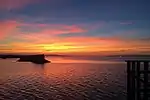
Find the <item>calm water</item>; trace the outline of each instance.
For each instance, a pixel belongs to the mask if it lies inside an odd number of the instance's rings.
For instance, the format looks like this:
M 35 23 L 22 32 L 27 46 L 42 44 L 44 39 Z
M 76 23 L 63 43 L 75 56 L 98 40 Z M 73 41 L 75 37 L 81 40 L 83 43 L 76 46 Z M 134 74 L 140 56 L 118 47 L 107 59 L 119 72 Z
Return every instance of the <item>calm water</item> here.
M 15 59 L 0 60 L 0 100 L 126 100 L 126 64 L 124 63 L 108 61 L 101 61 L 79 60 L 75 60 L 60 58 L 51 58 L 52 62 L 52 63 L 47 64 L 43 65 L 37 65 L 30 63 L 25 63 L 15 62 L 17 60 Z

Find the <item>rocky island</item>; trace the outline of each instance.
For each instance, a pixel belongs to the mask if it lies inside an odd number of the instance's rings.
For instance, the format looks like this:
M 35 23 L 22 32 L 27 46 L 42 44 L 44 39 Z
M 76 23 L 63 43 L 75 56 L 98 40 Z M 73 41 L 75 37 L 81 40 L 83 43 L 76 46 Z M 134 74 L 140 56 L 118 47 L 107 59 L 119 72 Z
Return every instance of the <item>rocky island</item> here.
M 11 58 L 18 58 L 20 59 L 16 61 L 23 62 L 31 62 L 36 64 L 40 64 L 49 63 L 51 62 L 45 59 L 45 55 L 43 54 L 39 54 L 37 55 L 0 55 L 0 58 L 4 59 Z
M 44 54 L 40 54 L 42 55 L 27 55 L 21 56 L 19 60 L 17 61 L 22 62 L 30 62 L 34 63 L 39 64 L 49 63 L 51 61 L 46 60 Z

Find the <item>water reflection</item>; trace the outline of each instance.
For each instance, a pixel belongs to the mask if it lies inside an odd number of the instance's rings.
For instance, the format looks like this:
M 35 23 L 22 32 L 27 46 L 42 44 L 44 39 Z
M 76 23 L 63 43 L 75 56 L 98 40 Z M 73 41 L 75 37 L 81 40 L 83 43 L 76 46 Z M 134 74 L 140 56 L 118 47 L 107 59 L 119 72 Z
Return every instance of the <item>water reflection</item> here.
M 93 64 L 98 63 L 123 63 L 121 62 L 117 61 L 113 60 L 115 61 L 111 60 L 106 60 L 108 61 L 104 60 L 99 60 L 95 59 L 97 60 L 93 59 L 92 60 L 80 58 L 78 59 L 79 58 L 69 57 L 48 57 L 45 59 L 49 59 L 48 60 L 53 62 L 51 63 L 89 63 L 87 64 L 91 63 L 95 63 Z
M 125 93 L 126 87 L 125 76 L 126 78 L 125 71 L 125 65 L 122 63 L 80 63 L 73 62 L 69 63 L 50 63 L 42 65 L 38 65 L 30 63 L 17 63 L 13 61 L 7 60 L 9 61 L 0 61 L 1 66 L 0 69 L 0 99 L 9 100 L 21 100 L 26 98 L 28 100 L 38 99 L 41 100 L 91 100 L 113 100 L 111 99 L 120 100 L 125 100 Z M 65 61 L 63 58 L 63 62 Z

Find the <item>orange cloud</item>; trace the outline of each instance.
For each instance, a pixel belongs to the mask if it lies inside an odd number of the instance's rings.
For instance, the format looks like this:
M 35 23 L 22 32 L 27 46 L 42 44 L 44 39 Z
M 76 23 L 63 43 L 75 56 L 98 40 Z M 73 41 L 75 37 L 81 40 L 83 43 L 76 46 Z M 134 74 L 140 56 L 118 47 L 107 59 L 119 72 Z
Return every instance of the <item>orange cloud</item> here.
M 22 49 L 21 51 L 35 52 L 39 52 L 39 51 L 47 53 L 85 53 L 89 54 L 91 53 L 95 54 L 99 53 L 99 54 L 103 54 L 120 53 L 136 53 L 144 51 L 150 51 L 150 48 L 146 48 L 149 46 L 149 42 L 145 41 L 135 40 L 127 40 L 123 39 L 115 38 L 94 37 L 50 37 L 40 38 L 40 36 L 35 38 L 25 38 L 30 42 L 20 43 L 14 43 L 12 46 L 17 48 L 13 51 L 18 50 L 20 50 L 21 47 Z M 98 52 L 96 53 L 95 53 L 94 52 Z M 32 41 L 30 40 L 32 39 Z M 130 45 L 129 43 L 130 41 Z
M 118 54 L 126 54 L 133 53 L 131 54 L 138 53 L 149 52 L 150 54 L 150 48 L 148 48 L 149 44 L 150 43 L 146 41 L 134 40 L 128 40 L 115 38 L 91 37 L 50 37 L 40 38 L 40 36 L 36 38 L 29 38 L 28 37 L 28 41 L 20 42 L 14 42 L 9 44 L 9 49 L 8 46 L 3 46 L 3 51 L 1 48 L 0 52 L 5 51 L 9 52 L 13 52 L 18 53 L 18 52 L 27 53 L 46 53 L 71 54 L 82 54 L 95 55 L 99 55 Z M 21 37 L 19 38 L 23 38 L 25 37 Z M 30 40 L 32 39 L 32 41 Z
M 54 24 L 56 25 L 50 24 L 34 24 L 36 23 L 31 24 L 25 23 L 21 23 L 17 21 L 2 21 L 4 22 L 0 22 L 0 39 L 2 39 L 5 37 L 14 38 L 12 39 L 16 41 L 12 41 L 8 44 L 6 44 L 0 45 L 1 47 L 0 52 L 14 52 L 16 53 L 21 52 L 36 53 L 34 52 L 55 53 L 79 53 L 84 54 L 82 53 L 93 54 L 104 54 L 125 53 L 129 53 L 146 52 L 150 51 L 150 48 L 146 48 L 149 47 L 150 41 L 144 40 L 126 39 L 118 37 L 108 37 L 110 38 L 102 37 L 83 36 L 69 37 L 63 37 L 57 36 L 61 34 L 84 33 L 88 31 L 88 30 L 83 28 L 76 25 L 62 25 Z M 27 31 L 21 30 L 25 26 L 27 29 Z M 33 27 L 36 30 L 32 32 Z M 29 28 L 31 28 L 31 32 L 30 30 Z M 22 41 L 17 41 L 20 40 Z
M 21 8 L 25 6 L 30 4 L 39 2 L 41 0 L 0 0 L 0 9 L 4 9 L 8 10 L 13 9 Z
M 38 44 L 43 43 L 50 44 L 57 43 L 61 44 L 62 43 L 69 44 L 73 44 L 88 45 L 106 45 L 106 43 L 109 44 L 113 44 L 111 43 L 115 44 L 120 42 L 121 40 L 118 38 L 110 37 L 112 38 L 98 37 L 92 37 L 84 36 L 68 37 L 60 37 L 56 35 L 50 35 L 47 33 L 46 35 L 44 32 L 44 35 L 42 31 L 41 33 L 35 34 L 21 34 L 14 37 L 21 38 L 23 40 L 24 40 L 34 43 Z

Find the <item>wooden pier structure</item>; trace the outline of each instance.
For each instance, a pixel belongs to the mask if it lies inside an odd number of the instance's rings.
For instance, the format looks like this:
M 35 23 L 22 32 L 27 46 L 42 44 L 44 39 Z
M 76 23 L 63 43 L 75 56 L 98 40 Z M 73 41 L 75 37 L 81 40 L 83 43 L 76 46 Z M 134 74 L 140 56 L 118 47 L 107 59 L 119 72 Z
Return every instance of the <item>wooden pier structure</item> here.
M 127 63 L 127 100 L 150 100 L 150 60 L 128 60 L 126 61 Z

